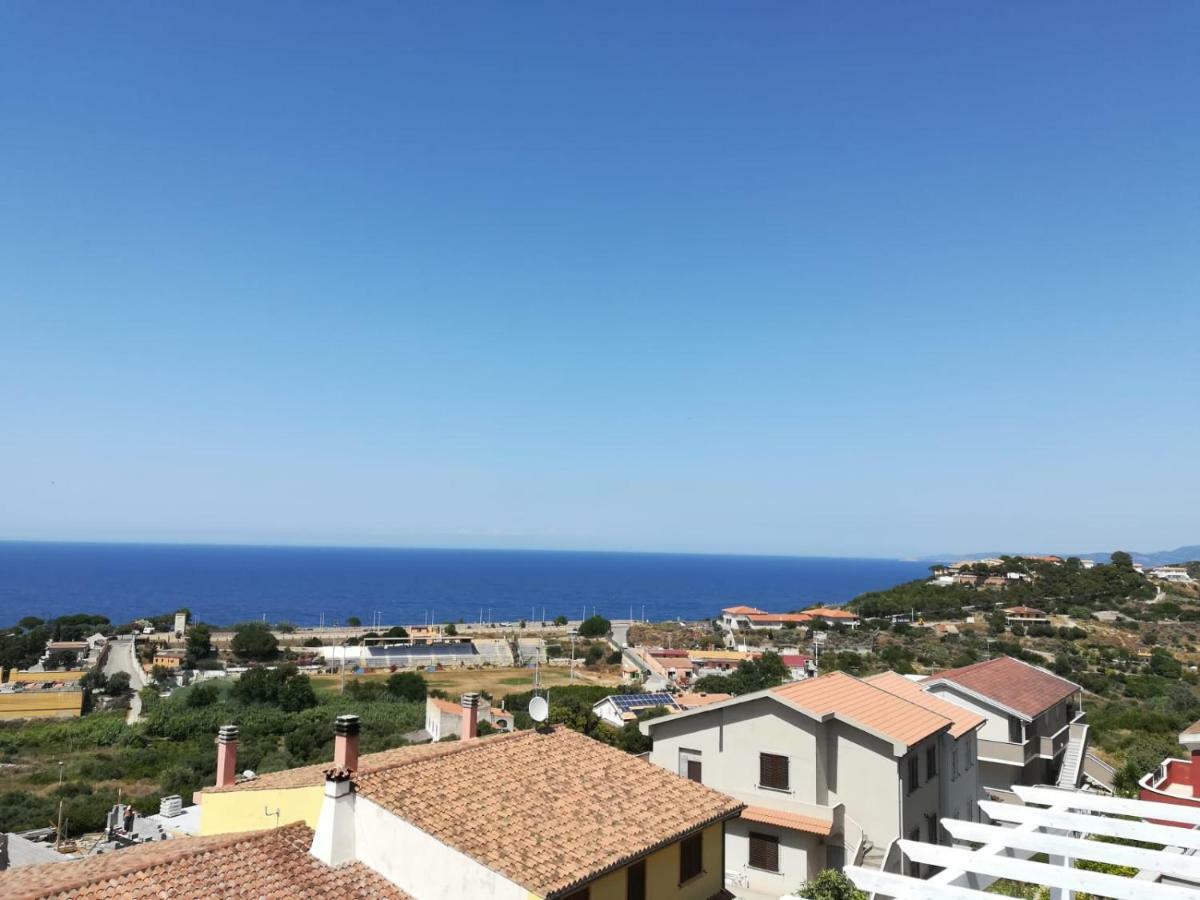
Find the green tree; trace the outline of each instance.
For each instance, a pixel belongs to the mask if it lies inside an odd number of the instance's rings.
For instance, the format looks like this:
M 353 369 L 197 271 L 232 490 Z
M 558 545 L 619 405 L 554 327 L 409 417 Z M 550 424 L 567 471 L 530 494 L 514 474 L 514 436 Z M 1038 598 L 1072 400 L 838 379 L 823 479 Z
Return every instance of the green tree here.
M 198 624 L 190 629 L 187 635 L 187 646 L 188 668 L 195 668 L 196 662 L 211 655 L 212 651 L 211 636 L 211 630 L 208 625 Z
M 274 635 L 264 623 L 250 622 L 236 626 L 234 636 L 231 642 L 231 648 L 235 655 L 244 660 L 267 661 L 275 659 L 278 655 L 278 642 Z
M 359 617 L 355 616 L 349 616 L 346 620 L 347 626 L 354 627 L 359 627 L 362 625 L 362 621 Z
M 607 636 L 611 630 L 611 621 L 597 614 L 585 619 L 581 624 L 578 630 L 578 634 L 582 637 L 589 638 L 602 638 Z
M 397 700 L 417 702 L 423 702 L 426 698 L 428 689 L 426 679 L 419 672 L 397 672 L 389 677 L 386 683 L 386 690 L 388 695 Z
M 1112 565 L 1119 568 L 1132 569 L 1133 561 L 1131 554 L 1125 551 L 1118 550 L 1111 554 L 1110 559 Z
M 395 626 L 386 631 L 384 637 L 402 638 L 406 638 L 410 635 L 403 626 Z
M 297 712 L 317 706 L 318 701 L 310 680 L 307 675 L 300 674 L 286 680 L 279 689 L 278 700 L 280 707 L 287 712 Z
M 868 900 L 868 896 L 865 892 L 858 890 L 848 878 L 842 873 L 832 869 L 826 869 L 819 874 L 816 879 L 805 883 L 798 891 L 798 896 L 810 900 Z
M 117 672 L 108 678 L 105 687 L 105 693 L 110 696 L 119 696 L 129 692 L 131 682 L 131 678 L 129 674 L 125 672 Z
M 456 636 L 458 633 L 457 629 L 454 623 L 451 622 L 446 624 L 444 628 L 443 633 L 448 636 Z
M 562 615 L 554 617 L 553 624 L 556 626 L 564 626 L 568 624 L 568 620 L 566 616 Z
M 1139 782 L 1143 774 L 1133 762 L 1128 762 L 1117 770 L 1113 777 L 1113 789 L 1117 796 L 1130 798 L 1139 795 Z

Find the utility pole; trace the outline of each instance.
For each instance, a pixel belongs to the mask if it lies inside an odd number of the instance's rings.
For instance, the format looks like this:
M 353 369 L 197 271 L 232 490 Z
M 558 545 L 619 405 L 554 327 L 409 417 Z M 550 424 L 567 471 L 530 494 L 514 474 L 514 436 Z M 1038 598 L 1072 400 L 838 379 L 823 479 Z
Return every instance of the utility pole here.
M 56 828 L 55 849 L 57 851 L 60 845 L 62 836 L 62 824 L 63 804 L 64 800 L 60 799 L 57 824 Z

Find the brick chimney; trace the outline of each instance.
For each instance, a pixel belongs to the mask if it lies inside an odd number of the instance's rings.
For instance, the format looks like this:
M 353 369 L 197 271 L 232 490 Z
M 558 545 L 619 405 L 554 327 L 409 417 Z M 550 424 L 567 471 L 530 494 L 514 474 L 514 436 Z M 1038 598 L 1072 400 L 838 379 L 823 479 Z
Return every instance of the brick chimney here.
M 478 693 L 471 692 L 461 695 L 461 703 L 463 710 L 461 740 L 470 740 L 477 737 L 478 721 L 478 710 L 480 697 Z
M 237 727 L 233 725 L 225 725 L 220 727 L 217 739 L 218 748 L 217 753 L 217 766 L 216 787 L 232 786 L 236 781 L 237 751 L 239 733 Z
M 334 767 L 352 771 L 358 770 L 360 719 L 358 715 L 346 714 L 337 717 L 335 724 L 335 736 Z

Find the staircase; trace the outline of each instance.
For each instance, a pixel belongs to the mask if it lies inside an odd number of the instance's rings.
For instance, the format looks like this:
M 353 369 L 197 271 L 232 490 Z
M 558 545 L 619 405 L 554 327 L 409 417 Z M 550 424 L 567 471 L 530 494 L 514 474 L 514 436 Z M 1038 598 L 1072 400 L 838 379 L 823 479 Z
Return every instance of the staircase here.
M 1077 728 L 1073 725 L 1070 734 L 1070 739 L 1066 747 L 1057 781 L 1057 787 L 1073 790 L 1079 786 L 1082 762 L 1086 752 L 1088 732 L 1088 725 L 1082 725 Z

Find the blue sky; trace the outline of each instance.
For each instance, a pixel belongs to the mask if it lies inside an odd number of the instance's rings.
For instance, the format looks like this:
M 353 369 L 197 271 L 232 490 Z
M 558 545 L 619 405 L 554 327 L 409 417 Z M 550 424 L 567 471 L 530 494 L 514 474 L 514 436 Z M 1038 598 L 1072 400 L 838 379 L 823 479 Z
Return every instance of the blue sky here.
M 295 3 L 118 4 L 9 2 L 0 15 L 0 538 L 348 543 L 888 555 L 987 549 L 1155 549 L 1200 541 L 1194 473 L 1200 442 L 1200 121 L 1196 118 L 1200 8 L 1194 4 L 728 3 L 505 4 Z

